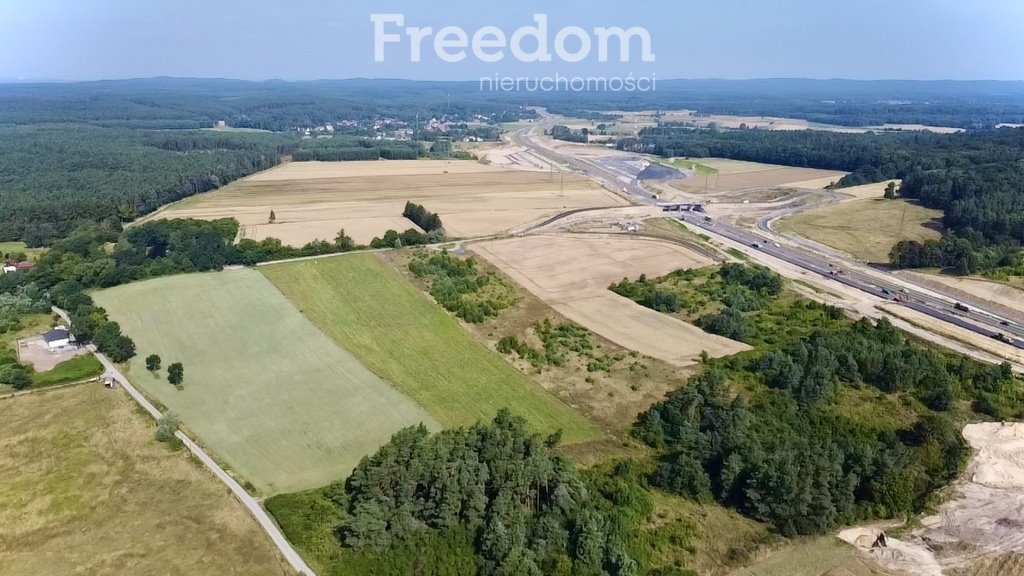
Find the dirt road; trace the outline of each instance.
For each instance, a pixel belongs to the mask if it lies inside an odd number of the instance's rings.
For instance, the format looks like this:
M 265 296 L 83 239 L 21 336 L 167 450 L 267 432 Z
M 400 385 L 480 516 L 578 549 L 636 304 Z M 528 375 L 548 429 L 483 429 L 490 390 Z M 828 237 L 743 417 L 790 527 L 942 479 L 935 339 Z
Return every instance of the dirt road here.
M 179 430 L 176 435 L 194 456 L 198 459 L 220 480 L 228 487 L 233 494 L 249 511 L 268 535 L 290 565 L 302 576 L 316 576 L 313 571 L 290 544 L 256 499 L 247 493 L 244 488 L 221 467 L 197 444 Z M 155 420 L 162 416 L 161 412 L 138 391 L 108 358 L 96 351 L 95 346 L 89 345 L 90 349 L 103 365 L 107 373 L 111 375 L 145 411 L 149 413 Z

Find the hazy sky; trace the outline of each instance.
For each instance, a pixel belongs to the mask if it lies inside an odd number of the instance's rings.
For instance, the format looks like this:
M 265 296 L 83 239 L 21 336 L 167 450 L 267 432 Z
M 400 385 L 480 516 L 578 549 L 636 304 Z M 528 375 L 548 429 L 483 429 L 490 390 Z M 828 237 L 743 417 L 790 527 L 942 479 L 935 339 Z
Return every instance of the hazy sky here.
M 626 1 L 574 0 L 433 1 L 405 0 L 0 0 L 0 79 L 80 80 L 160 76 L 304 79 L 366 77 L 475 80 L 485 75 L 655 75 L 659 78 L 749 78 L 784 77 L 882 79 L 1024 79 L 1024 0 L 630 0 Z M 432 36 L 424 39 L 421 62 L 410 61 L 410 41 L 404 30 L 390 24 L 385 31 L 401 33 L 402 42 L 385 45 L 384 62 L 375 62 L 373 13 L 404 13 L 406 26 L 432 27 L 435 34 L 445 26 L 461 26 L 470 38 L 482 26 L 495 25 L 509 38 L 519 27 L 532 25 L 534 13 L 548 14 L 548 44 L 562 28 L 575 25 L 591 33 L 595 27 L 642 27 L 649 31 L 655 62 L 641 62 L 639 40 L 634 41 L 631 62 L 619 63 L 616 43 L 611 44 L 613 62 L 597 62 L 597 38 L 591 34 L 591 57 L 575 64 L 556 57 L 549 64 L 518 62 L 507 49 L 502 62 L 481 62 L 470 48 L 461 63 L 444 62 L 435 55 Z M 579 39 L 570 39 L 565 46 L 570 53 L 580 47 Z M 533 40 L 525 40 L 523 50 L 533 50 Z

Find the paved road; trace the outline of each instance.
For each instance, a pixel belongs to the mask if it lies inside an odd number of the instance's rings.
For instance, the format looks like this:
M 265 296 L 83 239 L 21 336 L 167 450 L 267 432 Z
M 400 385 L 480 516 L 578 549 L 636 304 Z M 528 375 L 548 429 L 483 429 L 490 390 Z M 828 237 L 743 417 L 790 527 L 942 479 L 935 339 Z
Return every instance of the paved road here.
M 969 311 L 954 311 L 952 303 L 958 301 L 951 296 L 935 297 L 942 291 L 923 288 L 905 279 L 898 281 L 884 279 L 888 275 L 882 272 L 864 273 L 858 264 L 845 260 L 841 262 L 842 274 L 833 274 L 836 255 L 822 256 L 805 247 L 796 248 L 786 245 L 778 245 L 771 239 L 724 222 L 707 221 L 701 213 L 675 213 L 689 224 L 759 250 L 801 268 L 830 278 L 867 293 L 892 300 L 898 296 L 907 300 L 901 304 L 916 311 L 982 335 L 993 338 L 1000 334 L 1013 335 L 1012 345 L 1019 349 L 1024 349 L 1024 329 L 1009 319 L 974 305 Z M 521 130 L 512 137 L 515 142 L 527 148 L 535 155 L 579 173 L 606 186 L 617 193 L 625 195 L 638 204 L 657 205 L 658 200 L 636 180 L 626 181 L 618 174 L 591 160 L 568 156 L 539 144 L 533 137 L 532 131 L 545 126 L 551 122 L 546 122 L 537 127 Z
M 197 444 L 179 430 L 176 435 L 195 457 L 199 459 L 215 476 L 229 488 L 234 495 L 249 511 L 278 548 L 286 560 L 301 576 L 316 576 L 313 571 L 290 544 L 273 521 L 255 498 L 248 494 L 243 487 L 222 468 Z M 107 357 L 97 351 L 93 345 L 88 345 L 90 349 L 104 366 L 106 370 L 128 393 L 135 401 L 155 419 L 159 419 L 163 414 L 138 391 Z

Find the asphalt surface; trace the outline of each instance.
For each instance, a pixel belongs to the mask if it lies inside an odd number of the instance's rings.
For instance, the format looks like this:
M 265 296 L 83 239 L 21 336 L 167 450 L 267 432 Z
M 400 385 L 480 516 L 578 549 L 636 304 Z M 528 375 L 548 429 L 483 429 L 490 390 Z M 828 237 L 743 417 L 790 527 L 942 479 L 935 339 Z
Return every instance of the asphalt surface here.
M 835 254 L 823 256 L 804 247 L 800 248 L 777 244 L 773 239 L 726 223 L 704 218 L 705 214 L 697 212 L 674 212 L 665 214 L 680 218 L 689 225 L 709 231 L 763 252 L 805 270 L 816 273 L 875 296 L 893 301 L 901 299 L 900 304 L 931 317 L 994 339 L 999 334 L 1009 335 L 1015 348 L 1024 350 L 1024 328 L 990 310 L 986 310 L 971 302 L 966 303 L 968 311 L 956 310 L 953 306 L 958 300 L 952 297 L 938 298 L 932 294 L 942 294 L 939 290 L 921 288 L 904 279 L 899 282 L 884 279 L 885 273 L 868 274 L 858 271 L 859 264 L 837 258 Z M 564 166 L 629 197 L 638 204 L 657 206 L 659 201 L 636 180 L 630 180 L 617 170 L 610 170 L 599 163 L 559 153 L 538 144 L 530 133 L 531 129 L 525 129 L 515 134 L 514 140 L 531 151 L 535 155 Z M 758 224 L 763 231 L 771 231 L 766 219 Z

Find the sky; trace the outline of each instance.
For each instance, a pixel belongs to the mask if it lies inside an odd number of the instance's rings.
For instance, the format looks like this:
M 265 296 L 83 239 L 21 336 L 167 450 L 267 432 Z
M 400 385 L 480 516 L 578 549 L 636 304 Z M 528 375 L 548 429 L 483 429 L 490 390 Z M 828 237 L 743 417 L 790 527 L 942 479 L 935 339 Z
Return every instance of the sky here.
M 451 1 L 395 0 L 0 0 L 0 80 L 90 80 L 162 76 L 300 80 L 354 78 L 404 78 L 426 80 L 471 80 L 497 76 L 580 76 L 682 78 L 792 78 L 1024 80 L 1024 0 L 557 0 Z M 516 29 L 535 25 L 534 14 L 546 15 L 549 62 L 521 61 L 509 46 Z M 651 62 L 642 60 L 642 36 L 633 36 L 628 61 L 622 63 L 616 41 L 608 41 L 610 58 L 600 61 L 598 28 L 640 28 L 650 37 Z M 375 57 L 375 14 L 403 15 L 403 27 L 389 16 L 380 32 L 397 36 L 398 42 L 383 42 L 380 62 Z M 421 40 L 419 61 L 414 61 L 409 33 L 413 27 L 433 29 Z M 524 32 L 520 52 L 537 52 L 536 37 Z M 504 49 L 483 44 L 501 40 L 488 26 L 496 27 L 505 37 Z M 460 49 L 459 30 L 440 31 L 448 26 L 463 30 L 467 46 Z M 436 51 L 437 40 L 447 41 L 440 54 L 459 62 L 447 62 Z M 555 48 L 560 30 L 563 34 L 563 59 Z M 474 52 L 473 35 L 483 41 Z M 586 37 L 591 51 L 582 51 Z

